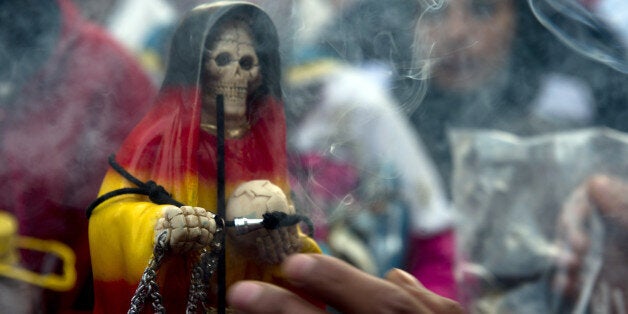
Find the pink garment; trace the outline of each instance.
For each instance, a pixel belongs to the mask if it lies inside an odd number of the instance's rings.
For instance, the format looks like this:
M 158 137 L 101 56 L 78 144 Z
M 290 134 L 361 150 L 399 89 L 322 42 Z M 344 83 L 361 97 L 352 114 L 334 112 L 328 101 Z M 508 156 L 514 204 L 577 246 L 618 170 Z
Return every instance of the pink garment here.
M 336 161 L 317 154 L 306 154 L 300 157 L 301 164 L 305 169 L 310 170 L 314 169 L 315 176 L 310 176 L 311 184 L 309 192 L 311 196 L 327 201 L 335 200 L 351 193 L 358 187 L 358 172 L 353 166 L 345 162 Z
M 435 234 L 428 237 L 412 236 L 409 245 L 411 249 L 409 252 L 408 267 L 409 271 L 429 290 L 441 296 L 455 300 L 459 299 L 455 279 L 453 274 L 455 254 L 455 232 L 451 229 Z
M 291 168 L 291 185 L 296 195 L 307 195 L 310 202 L 309 215 L 315 225 L 314 238 L 320 241 L 326 241 L 328 234 L 328 221 L 329 215 L 328 210 L 337 206 L 341 199 L 351 194 L 358 188 L 359 182 L 359 173 L 352 164 L 338 160 L 333 160 L 322 155 L 314 153 L 308 153 L 296 156 L 292 161 Z

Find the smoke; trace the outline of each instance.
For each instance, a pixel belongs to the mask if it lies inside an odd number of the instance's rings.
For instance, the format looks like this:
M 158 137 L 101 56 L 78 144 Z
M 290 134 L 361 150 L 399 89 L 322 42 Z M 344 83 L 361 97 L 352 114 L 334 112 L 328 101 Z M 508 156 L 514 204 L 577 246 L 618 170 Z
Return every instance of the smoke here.
M 579 2 L 572 0 L 528 0 L 531 10 L 539 21 L 545 27 L 561 41 L 579 53 L 589 58 L 607 65 L 623 73 L 628 73 L 628 67 L 626 49 L 619 39 L 618 34 L 614 32 L 610 25 L 602 20 L 598 15 L 586 8 Z

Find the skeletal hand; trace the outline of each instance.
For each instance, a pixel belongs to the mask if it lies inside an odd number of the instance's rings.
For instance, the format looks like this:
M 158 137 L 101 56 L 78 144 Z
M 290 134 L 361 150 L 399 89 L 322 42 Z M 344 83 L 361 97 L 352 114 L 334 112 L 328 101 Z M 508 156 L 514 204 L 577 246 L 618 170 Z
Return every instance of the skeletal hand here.
M 239 217 L 254 218 L 264 218 L 265 213 L 284 213 L 288 215 L 295 215 L 295 210 L 289 203 L 283 191 L 277 186 L 267 180 L 252 180 L 239 185 L 229 198 L 226 215 L 228 221 Z M 277 264 L 282 262 L 287 256 L 300 250 L 300 244 L 297 226 L 290 226 L 271 230 L 263 228 L 244 234 L 238 234 L 232 230 L 228 230 L 228 235 L 234 245 L 234 249 L 248 255 L 264 263 Z
M 289 255 L 298 252 L 300 249 L 300 245 L 298 233 L 296 226 L 292 226 L 288 227 L 283 227 L 272 230 L 264 230 L 256 239 L 259 257 L 264 262 L 272 264 L 276 264 L 280 263 Z
M 155 236 L 158 236 L 162 231 L 167 230 L 166 241 L 168 248 L 172 249 L 174 253 L 181 254 L 199 250 L 209 245 L 216 231 L 216 223 L 214 219 L 214 215 L 199 207 L 185 206 L 180 207 L 172 206 L 166 206 L 162 212 L 162 216 L 158 221 L 155 227 Z

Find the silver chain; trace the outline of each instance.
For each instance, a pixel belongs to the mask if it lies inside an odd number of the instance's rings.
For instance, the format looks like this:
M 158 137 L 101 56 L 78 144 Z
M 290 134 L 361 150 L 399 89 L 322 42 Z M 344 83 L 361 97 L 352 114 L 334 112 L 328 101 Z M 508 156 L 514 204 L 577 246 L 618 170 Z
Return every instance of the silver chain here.
M 167 231 L 165 230 L 158 235 L 154 249 L 153 256 L 150 260 L 149 263 L 142 276 L 139 284 L 131 301 L 130 307 L 127 313 L 132 314 L 140 313 L 145 305 L 147 297 L 151 296 L 152 304 L 155 313 L 165 314 L 165 309 L 161 303 L 162 299 L 156 279 L 158 269 L 160 267 L 166 252 L 166 245 Z
M 207 292 L 209 285 L 209 280 L 217 268 L 219 258 L 223 243 L 224 233 L 222 228 L 218 227 L 215 233 L 209 249 L 205 248 L 202 252 L 199 261 L 195 266 L 192 272 L 190 283 L 186 313 L 189 314 L 197 313 L 197 305 L 200 301 L 205 313 L 207 313 L 208 309 L 205 303 L 207 296 Z
M 218 261 L 222 247 L 224 235 L 223 229 L 219 227 L 214 234 L 214 237 L 209 247 L 202 250 L 198 262 L 194 267 L 191 274 L 186 313 L 190 314 L 197 313 L 199 301 L 201 304 L 206 314 L 208 310 L 206 303 L 207 295 L 207 289 L 209 286 L 209 280 L 217 268 Z M 131 302 L 128 314 L 138 314 L 142 311 L 148 297 L 150 297 L 154 313 L 166 314 L 166 310 L 162 303 L 162 297 L 159 291 L 159 287 L 156 281 L 157 273 L 161 265 L 167 249 L 166 242 L 167 234 L 167 230 L 164 231 L 158 235 L 153 254 L 142 276 Z

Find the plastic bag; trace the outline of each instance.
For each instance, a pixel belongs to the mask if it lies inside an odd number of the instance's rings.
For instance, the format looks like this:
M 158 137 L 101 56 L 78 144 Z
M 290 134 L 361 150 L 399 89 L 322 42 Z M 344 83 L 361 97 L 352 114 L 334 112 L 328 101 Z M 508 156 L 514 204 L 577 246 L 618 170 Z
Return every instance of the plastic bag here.
M 626 231 L 615 227 L 594 211 L 583 222 L 590 243 L 579 269 L 579 292 L 569 297 L 557 289 L 553 281 L 558 273 L 567 271 L 556 264 L 562 248 L 557 228 L 559 216 L 566 200 L 579 185 L 594 173 L 611 174 L 625 180 L 628 176 L 628 164 L 622 156 L 628 155 L 628 135 L 608 129 L 587 129 L 579 131 L 551 134 L 537 137 L 523 138 L 497 131 L 453 130 L 450 135 L 454 158 L 453 197 L 460 219 L 459 230 L 457 274 L 461 284 L 462 298 L 472 313 L 587 313 L 598 309 L 605 313 L 626 313 L 626 287 L 621 285 L 621 278 L 627 279 L 626 251 L 619 249 L 626 240 Z

